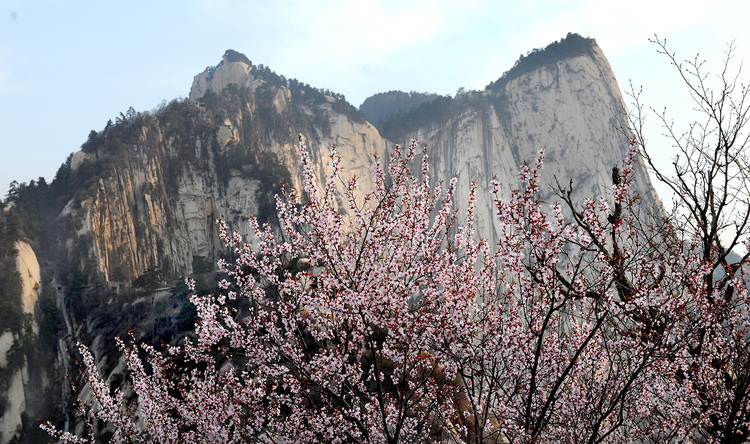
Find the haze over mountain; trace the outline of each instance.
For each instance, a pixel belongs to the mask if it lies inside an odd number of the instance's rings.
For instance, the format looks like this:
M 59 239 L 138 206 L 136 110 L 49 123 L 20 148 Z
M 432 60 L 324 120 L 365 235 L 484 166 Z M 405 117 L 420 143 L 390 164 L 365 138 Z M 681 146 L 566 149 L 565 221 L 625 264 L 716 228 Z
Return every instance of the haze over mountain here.
M 573 182 L 576 198 L 607 196 L 613 166 L 622 165 L 629 138 L 620 132 L 624 103 L 608 61 L 594 40 L 570 33 L 565 39 L 528 54 L 482 91 L 461 91 L 455 97 L 394 92 L 373 96 L 358 110 L 337 93 L 313 88 L 297 79 L 288 79 L 230 49 L 218 64 L 195 76 L 188 99 L 171 101 L 153 112 L 129 110 L 99 131 L 92 131 L 81 148 L 62 165 L 51 183 L 33 182 L 12 190 L 10 202 L 0 213 L 0 276 L 2 304 L 8 313 L 0 340 L 0 410 L 0 442 L 8 442 L 16 436 L 31 443 L 38 438 L 38 416 L 80 431 L 64 376 L 70 372 L 73 381 L 82 387 L 75 362 L 77 341 L 90 345 L 101 369 L 113 386 L 123 381 L 123 368 L 113 338 L 131 331 L 137 339 L 156 343 L 177 341 L 185 335 L 196 315 L 181 279 L 191 273 L 199 279 L 199 291 L 211 291 L 212 265 L 224 251 L 217 238 L 215 219 L 222 218 L 243 234 L 249 235 L 248 216 L 256 213 L 261 220 L 274 223 L 273 193 L 279 193 L 281 183 L 300 189 L 301 172 L 295 152 L 300 137 L 307 141 L 318 182 L 324 183 L 330 165 L 329 146 L 337 145 L 345 176 L 357 175 L 363 192 L 372 188 L 375 154 L 384 159 L 393 143 L 405 143 L 414 137 L 426 144 L 433 179 L 437 182 L 459 175 L 457 206 L 464 209 L 471 180 L 478 184 L 477 221 L 481 237 L 497 238 L 488 184 L 495 174 L 505 193 L 517 186 L 518 165 L 534 161 L 540 148 L 546 149 L 545 184 Z M 647 205 L 656 205 L 656 198 L 645 171 L 638 165 L 634 180 Z M 545 192 L 550 202 L 555 198 L 549 186 Z M 366 119 L 374 112 L 377 127 Z M 380 103 L 377 111 L 367 109 L 372 103 Z M 14 259 L 21 279 L 14 274 Z

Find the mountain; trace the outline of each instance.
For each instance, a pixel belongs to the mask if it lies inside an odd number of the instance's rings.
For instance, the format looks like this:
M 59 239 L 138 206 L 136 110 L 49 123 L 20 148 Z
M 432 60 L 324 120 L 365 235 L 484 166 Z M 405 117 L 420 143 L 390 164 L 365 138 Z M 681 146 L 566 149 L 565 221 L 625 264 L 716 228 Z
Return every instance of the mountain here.
M 71 430 L 81 430 L 73 415 L 72 393 L 63 379 L 67 373 L 81 389 L 79 396 L 90 399 L 76 366 L 78 340 L 91 347 L 99 367 L 113 386 L 123 382 L 123 366 L 113 340 L 117 334 L 164 345 L 185 336 L 196 316 L 182 278 L 191 273 L 198 279 L 199 291 L 212 291 L 212 264 L 225 252 L 217 237 L 215 219 L 222 218 L 242 234 L 249 234 L 248 215 L 257 214 L 261 220 L 274 222 L 273 194 L 279 192 L 282 183 L 300 189 L 302 175 L 295 150 L 300 137 L 307 141 L 317 180 L 323 184 L 330 164 L 329 146 L 337 145 L 345 177 L 357 174 L 362 191 L 371 189 L 374 154 L 384 158 L 393 142 L 404 143 L 415 137 L 426 145 L 434 181 L 460 175 L 457 204 L 464 209 L 471 180 L 478 186 L 477 219 L 481 235 L 492 239 L 496 236 L 487 184 L 495 174 L 505 193 L 515 187 L 519 164 L 534 161 L 540 148 L 545 148 L 547 158 L 543 179 L 546 184 L 574 182 L 574 197 L 605 195 L 611 183 L 611 168 L 624 162 L 628 138 L 617 131 L 624 107 L 613 72 L 595 41 L 572 34 L 547 48 L 531 52 L 483 91 L 463 91 L 453 98 L 440 96 L 413 106 L 411 96 L 389 93 L 376 97 L 396 111 L 399 120 L 383 119 L 375 128 L 362 113 L 339 95 L 277 74 L 236 51 L 227 50 L 220 63 L 195 76 L 188 100 L 174 100 L 153 112 L 128 111 L 99 131 L 92 131 L 81 148 L 61 166 L 52 184 L 32 182 L 15 187 L 1 210 L 8 248 L 0 248 L 0 274 L 10 277 L 2 301 L 14 310 L 0 338 L 0 398 L 6 400 L 0 424 L 0 441 L 9 442 L 15 435 L 33 443 L 39 415 Z M 634 184 L 648 203 L 657 201 L 644 169 L 638 167 Z M 555 199 L 551 188 L 546 188 L 548 201 Z
M 530 52 L 501 77 L 481 91 L 470 91 L 457 94 L 454 98 L 440 97 L 394 119 L 386 120 L 379 128 L 386 137 L 401 143 L 415 138 L 426 145 L 432 171 L 441 179 L 456 174 L 461 178 L 457 190 L 457 196 L 468 196 L 471 180 L 477 184 L 477 227 L 483 237 L 496 241 L 494 217 L 489 179 L 496 175 L 504 194 L 516 188 L 518 167 L 526 162 L 531 163 L 537 158 L 539 150 L 544 148 L 546 157 L 542 176 L 543 192 L 547 201 L 555 200 L 553 191 L 557 182 L 566 187 L 572 183 L 574 201 L 587 197 L 607 195 L 611 185 L 612 168 L 622 164 L 628 149 L 629 134 L 623 124 L 625 105 L 613 72 L 605 56 L 594 40 L 570 33 L 566 38 L 543 49 Z M 659 204 L 643 163 L 635 165 L 634 184 L 648 207 Z

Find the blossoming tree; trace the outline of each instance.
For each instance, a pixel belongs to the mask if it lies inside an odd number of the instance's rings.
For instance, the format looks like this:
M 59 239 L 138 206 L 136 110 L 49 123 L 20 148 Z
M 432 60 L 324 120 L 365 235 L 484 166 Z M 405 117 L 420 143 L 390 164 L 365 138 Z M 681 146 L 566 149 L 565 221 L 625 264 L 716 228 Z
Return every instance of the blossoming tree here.
M 220 262 L 228 277 L 220 282 L 221 294 L 192 297 L 200 316 L 194 340 L 159 353 L 150 345 L 119 342 L 130 371 L 130 385 L 137 395 L 137 405 L 124 402 L 121 389 L 113 391 L 100 379 L 90 353 L 81 345 L 95 404 L 86 414 L 104 420 L 114 431 L 115 441 L 192 442 L 298 441 L 317 442 L 396 442 L 437 441 L 512 442 L 547 441 L 582 442 L 683 439 L 701 433 L 722 415 L 700 400 L 718 388 L 716 359 L 722 359 L 723 343 L 741 320 L 735 307 L 746 306 L 747 296 L 740 278 L 732 277 L 734 303 L 720 316 L 712 311 L 717 295 L 705 295 L 703 281 L 712 271 L 692 242 L 676 239 L 668 220 L 647 229 L 636 216 L 637 198 L 629 193 L 629 178 L 637 151 L 634 145 L 621 176 L 616 175 L 611 199 L 588 200 L 566 222 L 560 204 L 547 209 L 539 197 L 538 182 L 543 153 L 532 167 L 521 167 L 520 186 L 506 199 L 495 197 L 502 242 L 495 248 L 475 236 L 473 224 L 473 191 L 463 224 L 457 225 L 458 213 L 452 202 L 456 179 L 432 189 L 425 155 L 421 176 L 413 176 L 409 167 L 418 148 L 415 142 L 405 153 L 397 146 L 386 171 L 376 167 L 376 189 L 359 196 L 354 179 L 346 185 L 347 212 L 340 211 L 335 190 L 341 173 L 334 149 L 333 167 L 324 190 L 317 188 L 304 144 L 298 150 L 305 169 L 305 202 L 292 189 L 277 203 L 280 231 L 255 223 L 255 242 L 247 243 L 220 221 L 221 237 L 234 254 L 234 263 Z M 247 300 L 247 307 L 239 313 L 229 301 Z M 61 439 L 80 442 L 81 438 L 52 430 Z M 703 338 L 713 328 L 711 343 Z M 698 343 L 707 350 L 695 354 Z
M 333 166 L 324 188 L 317 187 L 306 147 L 300 142 L 299 154 L 304 170 L 304 198 L 291 189 L 277 200 L 278 229 L 251 220 L 255 238 L 248 243 L 219 220 L 221 238 L 232 254 L 218 264 L 226 274 L 217 294 L 191 297 L 200 314 L 193 339 L 160 351 L 146 344 L 119 342 L 129 370 L 128 386 L 112 389 L 102 380 L 86 347 L 80 346 L 94 403 L 81 409 L 89 424 L 102 420 L 117 442 L 674 442 L 690 441 L 741 442 L 748 438 L 748 326 L 747 255 L 732 263 L 727 252 L 741 243 L 747 216 L 728 249 L 721 245 L 722 206 L 697 190 L 684 201 L 691 210 L 678 216 L 647 215 L 629 181 L 639 154 L 636 136 L 622 170 L 613 170 L 612 194 L 574 205 L 571 186 L 558 186 L 559 204 L 547 205 L 540 196 L 539 175 L 545 154 L 520 170 L 518 189 L 503 193 L 495 186 L 499 245 L 490 245 L 474 233 L 474 187 L 463 213 L 452 204 L 457 178 L 433 186 L 425 153 L 420 174 L 411 173 L 420 147 L 396 148 L 386 165 L 374 168 L 375 188 L 364 194 L 357 189 L 356 178 L 345 183 L 343 196 L 336 190 L 343 181 L 335 148 L 331 153 Z M 675 187 L 700 183 L 700 171 L 678 169 Z M 95 438 L 77 436 L 45 426 L 53 436 L 67 442 L 89 442 Z M 725 201 L 733 190 L 721 187 L 707 190 Z M 133 390 L 137 403 L 122 394 Z M 722 160 L 708 161 L 721 171 Z

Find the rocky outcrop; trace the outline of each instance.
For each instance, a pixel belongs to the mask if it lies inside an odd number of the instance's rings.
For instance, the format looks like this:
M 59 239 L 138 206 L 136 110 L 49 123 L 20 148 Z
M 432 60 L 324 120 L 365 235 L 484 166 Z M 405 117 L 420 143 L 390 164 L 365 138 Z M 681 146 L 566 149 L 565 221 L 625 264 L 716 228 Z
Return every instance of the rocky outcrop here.
M 41 277 L 40 266 L 36 255 L 31 246 L 27 242 L 21 241 L 16 242 L 17 256 L 17 268 L 20 274 L 23 288 L 21 297 L 24 313 L 34 315 L 36 311 L 36 305 L 39 298 L 41 281 Z M 38 332 L 38 325 L 32 324 L 35 332 Z
M 202 73 L 195 76 L 189 95 L 189 99 L 196 100 L 204 96 L 206 92 L 211 91 L 215 93 L 219 93 L 230 84 L 234 84 L 240 87 L 251 87 L 255 78 L 251 73 L 254 68 L 244 61 L 238 61 L 232 62 L 226 53 L 222 59 L 221 63 L 215 67 L 209 67 Z
M 26 394 L 26 386 L 29 380 L 29 369 L 23 353 L 25 336 L 21 333 L 7 330 L 0 334 L 0 369 L 5 379 L 4 383 L 6 390 L 1 394 L 3 399 L 3 410 L 0 419 L 0 442 L 9 442 L 15 437 L 19 437 L 22 427 L 22 416 L 26 410 L 27 403 Z M 16 241 L 16 248 L 18 252 L 16 258 L 16 266 L 21 278 L 22 286 L 21 298 L 24 315 L 29 315 L 30 322 L 24 327 L 34 333 L 38 333 L 39 327 L 35 318 L 41 280 L 40 268 L 36 255 L 28 242 Z
M 339 146 L 347 176 L 357 174 L 364 190 L 371 189 L 371 173 L 375 154 L 384 155 L 388 144 L 367 121 L 355 121 L 335 111 L 336 98 L 326 96 L 316 102 L 305 101 L 293 96 L 290 88 L 255 79 L 265 85 L 257 92 L 246 88 L 225 93 L 207 106 L 192 100 L 172 105 L 175 109 L 159 115 L 142 117 L 139 121 L 124 121 L 119 125 L 130 126 L 127 139 L 118 139 L 115 150 L 108 134 L 102 136 L 109 141 L 95 151 L 86 146 L 72 157 L 72 170 L 95 159 L 107 168 L 89 189 L 69 202 L 61 215 L 77 220 L 74 245 L 82 240 L 90 247 L 86 253 L 95 263 L 97 271 L 104 281 L 119 288 L 153 267 L 158 267 L 174 279 L 191 273 L 193 257 L 215 259 L 220 251 L 215 224 L 220 217 L 244 235 L 249 235 L 248 217 L 263 211 L 262 205 L 273 207 L 273 193 L 266 192 L 282 181 L 301 190 L 302 169 L 299 164 L 297 150 L 298 136 L 304 137 L 309 145 L 319 184 L 324 184 L 332 159 L 327 155 L 331 145 Z M 226 56 L 208 81 L 205 73 L 196 76 L 192 96 L 204 86 L 212 91 L 229 82 L 249 80 L 241 73 L 250 73 L 251 68 L 243 61 L 229 62 Z M 278 171 L 287 171 L 288 178 L 263 176 L 270 161 Z M 178 112 L 185 119 L 183 127 L 177 128 L 171 116 Z M 269 122 L 283 128 L 269 138 Z M 233 93 L 242 95 L 243 105 L 235 107 Z M 270 99 L 270 103 L 260 101 L 261 97 Z M 266 201 L 258 202 L 261 194 Z

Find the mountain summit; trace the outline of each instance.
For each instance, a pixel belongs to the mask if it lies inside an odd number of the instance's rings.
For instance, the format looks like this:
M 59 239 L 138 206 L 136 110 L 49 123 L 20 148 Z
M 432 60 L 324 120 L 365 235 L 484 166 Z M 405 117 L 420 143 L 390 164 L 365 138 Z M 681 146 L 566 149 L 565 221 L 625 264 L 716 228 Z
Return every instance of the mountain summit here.
M 207 67 L 204 72 L 195 76 L 190 92 L 189 97 L 192 100 L 196 100 L 204 96 L 207 91 L 211 91 L 214 93 L 219 93 L 230 84 L 234 84 L 240 87 L 253 88 L 253 85 L 257 86 L 258 82 L 253 83 L 256 79 L 251 73 L 253 69 L 252 63 L 245 55 L 230 49 L 224 53 L 222 60 L 217 66 L 211 67 Z

